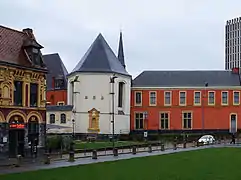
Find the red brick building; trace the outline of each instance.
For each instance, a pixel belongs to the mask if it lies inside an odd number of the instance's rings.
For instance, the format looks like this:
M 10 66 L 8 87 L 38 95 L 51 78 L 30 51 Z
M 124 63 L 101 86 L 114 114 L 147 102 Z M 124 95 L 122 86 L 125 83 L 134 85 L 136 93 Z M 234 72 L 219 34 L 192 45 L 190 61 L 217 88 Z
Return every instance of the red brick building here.
M 236 130 L 241 129 L 240 93 L 241 89 L 240 80 L 240 76 L 238 72 L 234 70 L 233 72 L 229 71 L 145 71 L 133 80 L 131 99 L 131 128 L 132 132 L 141 132 L 145 130 L 151 131 L 166 132 L 195 131 L 197 132 L 202 131 L 211 132 L 215 131 L 230 132 L 236 132 Z
M 67 103 L 67 80 L 66 76 L 68 73 L 67 69 L 66 68 L 59 55 L 60 54 L 54 53 L 56 54 L 52 54 L 44 55 L 44 61 L 48 69 L 47 80 L 47 92 L 46 96 L 47 100 L 47 105 L 66 105 Z

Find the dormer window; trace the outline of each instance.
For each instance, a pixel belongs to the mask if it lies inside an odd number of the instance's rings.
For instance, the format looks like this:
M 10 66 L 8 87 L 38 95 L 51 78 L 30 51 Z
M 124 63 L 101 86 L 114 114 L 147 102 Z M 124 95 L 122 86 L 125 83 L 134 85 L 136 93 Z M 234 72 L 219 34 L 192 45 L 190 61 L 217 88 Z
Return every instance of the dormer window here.
M 55 89 L 63 89 L 64 87 L 64 79 L 55 79 Z
M 35 48 L 33 48 L 33 52 L 34 54 L 38 54 L 39 52 L 39 50 Z
M 37 43 L 35 39 L 25 39 L 24 41 L 24 45 L 23 45 L 29 58 L 33 64 L 34 65 L 40 66 L 43 67 L 43 62 L 41 56 L 40 49 L 43 48 L 40 44 Z

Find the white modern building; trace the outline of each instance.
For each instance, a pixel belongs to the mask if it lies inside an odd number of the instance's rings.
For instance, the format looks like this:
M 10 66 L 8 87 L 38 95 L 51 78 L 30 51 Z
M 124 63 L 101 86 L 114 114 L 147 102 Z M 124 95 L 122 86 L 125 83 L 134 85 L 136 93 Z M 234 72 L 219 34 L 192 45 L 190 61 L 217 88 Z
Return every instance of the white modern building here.
M 234 68 L 240 68 L 241 66 L 241 17 L 237 18 L 235 18 L 226 22 L 225 29 L 225 70 L 230 70 Z
M 130 104 L 131 82 L 131 75 L 126 72 L 123 48 L 122 34 L 121 32 L 118 53 L 118 58 L 114 53 L 102 35 L 100 33 L 78 64 L 68 76 L 68 104 L 73 106 L 73 117 L 75 124 L 75 133 L 80 134 L 92 133 L 105 134 L 112 134 L 114 129 L 114 134 L 128 134 L 130 131 Z

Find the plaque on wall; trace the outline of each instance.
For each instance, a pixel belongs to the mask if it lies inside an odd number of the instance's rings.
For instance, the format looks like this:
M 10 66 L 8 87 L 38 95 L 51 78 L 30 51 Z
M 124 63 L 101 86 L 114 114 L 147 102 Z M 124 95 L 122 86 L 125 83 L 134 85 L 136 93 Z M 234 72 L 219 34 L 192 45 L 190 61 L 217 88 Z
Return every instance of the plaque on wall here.
M 8 139 L 7 137 L 3 137 L 3 143 L 7 143 Z

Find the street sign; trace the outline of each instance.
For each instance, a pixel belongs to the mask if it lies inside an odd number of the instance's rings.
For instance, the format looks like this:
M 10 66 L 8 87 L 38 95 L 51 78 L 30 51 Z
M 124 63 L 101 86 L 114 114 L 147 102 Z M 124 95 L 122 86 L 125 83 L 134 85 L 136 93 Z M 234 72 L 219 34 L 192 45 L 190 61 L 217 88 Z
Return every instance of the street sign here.
M 148 134 L 149 133 L 145 131 L 144 133 L 144 137 L 147 138 Z

